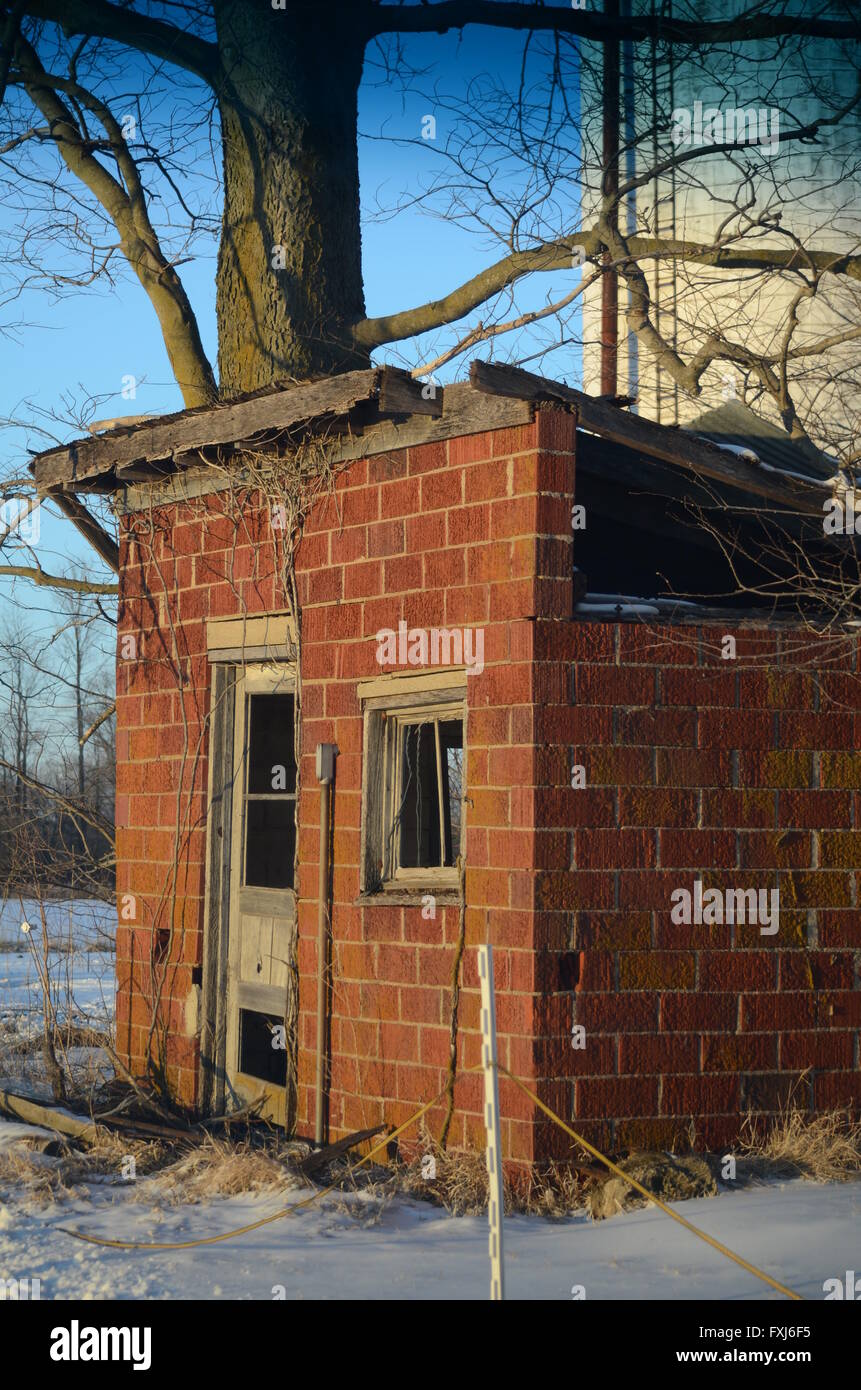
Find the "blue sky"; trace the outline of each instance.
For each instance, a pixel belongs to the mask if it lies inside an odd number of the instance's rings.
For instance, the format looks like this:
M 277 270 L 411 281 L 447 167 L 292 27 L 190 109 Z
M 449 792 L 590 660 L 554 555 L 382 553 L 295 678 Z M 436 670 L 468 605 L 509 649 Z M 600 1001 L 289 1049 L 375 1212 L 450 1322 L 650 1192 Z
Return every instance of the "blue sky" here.
M 408 39 L 404 56 L 426 70 L 418 89 L 404 93 L 392 86 L 379 87 L 371 51 L 360 96 L 360 165 L 363 214 L 363 252 L 367 313 L 374 315 L 411 307 L 448 291 L 504 254 L 504 247 L 413 208 L 383 222 L 371 216 L 378 199 L 392 205 L 402 192 L 415 193 L 441 161 L 439 155 L 455 119 L 431 93 L 461 95 L 470 79 L 516 91 L 523 57 L 524 35 L 472 26 L 462 33 Z M 20 319 L 27 325 L 0 338 L 0 377 L 3 387 L 2 416 L 34 419 L 34 412 L 60 409 L 64 397 L 102 396 L 95 417 L 181 409 L 182 401 L 173 381 L 155 316 L 137 281 L 129 275 L 112 286 L 100 284 L 54 301 L 43 289 L 31 288 L 0 316 L 0 324 Z M 214 301 L 215 243 L 208 241 L 180 271 L 200 325 L 205 349 L 214 363 L 217 353 Z M 44 508 L 38 552 L 43 568 L 65 570 L 70 562 L 82 563 L 95 575 L 101 565 L 73 528 Z M 47 448 L 51 441 L 40 433 L 6 426 L 0 442 L 0 461 L 5 476 L 24 471 L 29 449 Z M 40 623 L 49 624 L 58 606 L 48 590 L 35 590 L 24 581 L 0 580 L 0 607 L 7 613 L 19 605 L 43 614 Z M 573 270 L 522 282 L 516 309 L 542 307 L 549 293 L 558 298 L 576 285 L 582 272 Z M 539 368 L 576 383 L 580 369 L 579 353 L 568 347 L 545 359 Z M 436 140 L 416 143 L 424 115 L 432 112 L 437 122 Z M 475 351 L 437 374 L 442 382 L 462 374 Z M 121 397 L 122 376 L 131 372 L 139 383 L 134 401 Z M 547 66 L 532 48 L 526 71 L 535 81 Z M 378 360 L 402 361 L 397 344 L 378 352 Z M 58 439 L 74 438 L 80 430 L 55 426 Z M 0 232 L 11 229 L 11 213 L 0 211 Z M 125 94 L 134 89 L 133 74 L 123 72 Z M 503 354 L 510 339 L 500 338 L 495 349 Z M 478 310 L 465 321 L 471 325 L 481 315 Z M 577 92 L 569 92 L 576 108 Z

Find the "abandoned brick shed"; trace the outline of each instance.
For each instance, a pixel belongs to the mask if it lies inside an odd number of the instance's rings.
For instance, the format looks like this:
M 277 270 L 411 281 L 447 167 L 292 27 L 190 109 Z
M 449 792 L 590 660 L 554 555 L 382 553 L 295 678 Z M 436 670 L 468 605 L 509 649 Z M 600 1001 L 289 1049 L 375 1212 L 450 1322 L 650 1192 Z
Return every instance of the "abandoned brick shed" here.
M 264 1112 L 311 1136 L 319 1093 L 327 1138 L 405 1117 L 447 1087 L 455 1038 L 458 1077 L 448 1143 L 483 1145 L 475 946 L 494 943 L 500 1061 L 605 1150 L 683 1141 L 694 1124 L 700 1145 L 730 1144 L 746 1110 L 771 1114 L 789 1095 L 814 1110 L 860 1101 L 861 924 L 857 895 L 861 769 L 857 636 L 816 625 L 780 596 L 779 557 L 764 564 L 763 524 L 816 554 L 834 467 L 733 402 L 681 432 L 525 372 L 474 362 L 469 383 L 429 392 L 391 368 L 360 371 L 120 428 L 37 457 L 36 482 L 94 535 L 75 494 L 112 493 L 120 520 L 117 698 L 117 1042 L 133 1073 L 156 1069 L 182 1103 L 212 1114 L 258 1100 Z M 504 1077 L 500 1087 L 505 1157 L 524 1164 L 568 1152 L 567 1142 Z M 779 919 L 703 913 L 703 894 L 779 890 Z M 327 909 L 321 1078 L 317 1076 L 320 894 Z M 673 908 L 683 889 L 695 906 L 686 923 Z M 329 745 L 335 745 L 334 782 L 320 782 Z M 445 1094 L 428 1118 L 438 1134 L 448 1107 Z

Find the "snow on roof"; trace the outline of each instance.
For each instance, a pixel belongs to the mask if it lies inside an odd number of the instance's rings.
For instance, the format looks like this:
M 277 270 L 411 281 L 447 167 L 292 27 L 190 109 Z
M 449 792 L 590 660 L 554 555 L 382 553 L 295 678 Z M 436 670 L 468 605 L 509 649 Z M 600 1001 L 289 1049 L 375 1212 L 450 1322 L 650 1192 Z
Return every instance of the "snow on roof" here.
M 718 441 L 706 435 L 699 434 L 694 437 L 716 445 L 723 451 L 731 453 L 754 465 L 761 465 L 762 461 L 755 451 L 746 446 L 728 442 Z
M 574 612 L 583 615 L 593 615 L 610 614 L 614 616 L 630 616 L 643 615 L 654 616 L 667 615 L 680 608 L 696 611 L 702 608 L 702 604 L 672 597 L 647 598 L 629 595 L 587 592 L 583 599 L 574 604 Z
M 822 479 L 835 469 L 836 461 L 808 441 L 793 439 L 785 430 L 757 414 L 741 401 L 730 400 L 718 407 L 707 411 L 684 427 L 685 432 L 742 455 L 745 450 L 754 456 L 748 462 L 805 482 Z

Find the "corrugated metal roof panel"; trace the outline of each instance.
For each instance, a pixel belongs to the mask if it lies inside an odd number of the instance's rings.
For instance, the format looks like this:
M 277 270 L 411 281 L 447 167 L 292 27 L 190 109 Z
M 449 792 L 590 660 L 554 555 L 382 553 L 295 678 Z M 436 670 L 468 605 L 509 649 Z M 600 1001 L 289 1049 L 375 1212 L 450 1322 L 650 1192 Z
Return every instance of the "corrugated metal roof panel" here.
M 716 443 L 729 443 L 753 449 L 763 461 L 775 467 L 819 478 L 828 478 L 838 471 L 839 464 L 836 459 L 830 459 L 813 445 L 792 440 L 785 431 L 765 420 L 740 401 L 734 400 L 706 412 L 684 427 L 685 432 L 702 436 Z

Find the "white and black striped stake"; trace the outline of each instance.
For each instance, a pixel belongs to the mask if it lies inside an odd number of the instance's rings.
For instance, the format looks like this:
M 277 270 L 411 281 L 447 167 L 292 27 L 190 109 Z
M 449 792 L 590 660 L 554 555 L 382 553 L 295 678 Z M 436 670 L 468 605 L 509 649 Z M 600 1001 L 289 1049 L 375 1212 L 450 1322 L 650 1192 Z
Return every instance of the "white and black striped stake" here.
M 495 1005 L 492 948 L 487 945 L 478 947 L 478 963 L 481 992 L 482 1064 L 483 1065 L 486 1137 L 486 1161 L 489 1180 L 489 1252 L 491 1269 L 490 1301 L 504 1300 L 503 1219 L 504 1214 L 496 1040 Z

